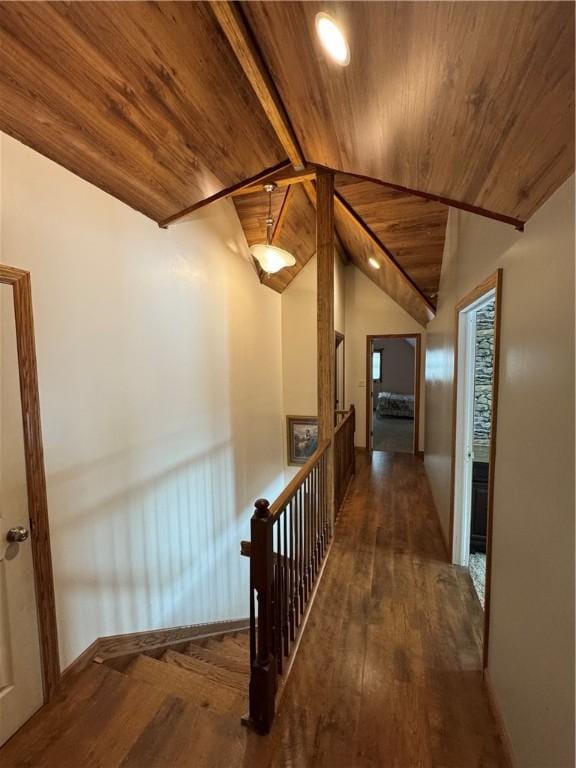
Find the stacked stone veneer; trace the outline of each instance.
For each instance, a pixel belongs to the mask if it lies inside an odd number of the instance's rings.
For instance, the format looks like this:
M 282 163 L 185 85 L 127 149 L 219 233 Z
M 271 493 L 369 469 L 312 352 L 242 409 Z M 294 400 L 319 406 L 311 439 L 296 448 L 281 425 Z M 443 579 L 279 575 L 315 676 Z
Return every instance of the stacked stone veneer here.
M 494 356 L 494 334 L 495 300 L 493 299 L 476 314 L 476 338 L 474 388 L 474 441 L 490 442 L 490 435 L 492 404 L 492 387 Z

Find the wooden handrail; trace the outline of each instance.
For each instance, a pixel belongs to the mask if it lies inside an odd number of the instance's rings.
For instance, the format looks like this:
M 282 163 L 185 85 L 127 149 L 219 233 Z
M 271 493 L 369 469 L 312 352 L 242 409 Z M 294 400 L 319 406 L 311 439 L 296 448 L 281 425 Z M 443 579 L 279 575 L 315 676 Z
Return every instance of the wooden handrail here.
M 241 542 L 241 554 L 250 558 L 250 665 L 249 716 L 243 721 L 262 733 L 268 733 L 274 719 L 280 678 L 286 679 L 318 586 L 332 537 L 335 515 L 329 504 L 330 495 L 328 485 L 330 456 L 334 455 L 334 495 L 336 508 L 341 505 L 354 470 L 354 411 L 353 406 L 335 430 L 333 451 L 329 451 L 332 442 L 325 439 L 271 505 L 266 499 L 257 499 L 251 523 L 251 541 Z
M 314 453 L 302 467 L 282 492 L 269 507 L 269 514 L 273 521 L 277 519 L 298 490 L 311 473 L 314 467 L 327 450 L 330 444 L 329 439 L 320 443 L 318 447 Z

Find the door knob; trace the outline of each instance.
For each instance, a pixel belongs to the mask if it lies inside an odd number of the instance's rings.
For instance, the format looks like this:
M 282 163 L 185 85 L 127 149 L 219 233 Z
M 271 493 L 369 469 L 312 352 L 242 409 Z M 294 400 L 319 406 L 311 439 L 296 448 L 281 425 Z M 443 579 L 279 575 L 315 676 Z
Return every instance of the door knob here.
M 10 543 L 20 543 L 26 541 L 29 537 L 29 530 L 21 526 L 17 526 L 9 529 L 6 535 L 6 540 Z

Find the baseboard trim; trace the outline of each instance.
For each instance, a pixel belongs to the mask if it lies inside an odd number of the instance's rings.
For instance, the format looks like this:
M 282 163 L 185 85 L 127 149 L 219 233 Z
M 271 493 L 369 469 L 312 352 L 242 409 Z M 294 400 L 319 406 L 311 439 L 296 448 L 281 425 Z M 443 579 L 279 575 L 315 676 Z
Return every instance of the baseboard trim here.
M 509 765 L 509 768 L 518 768 L 518 765 L 509 733 L 493 686 L 487 669 L 485 669 L 483 674 L 485 687 L 488 695 L 489 704 L 495 720 Z
M 101 663 L 110 659 L 152 651 L 163 647 L 194 640 L 246 629 L 249 627 L 249 618 L 195 624 L 170 628 L 131 633 L 98 638 L 75 659 L 63 672 L 60 679 L 61 685 L 67 685 L 93 661 Z

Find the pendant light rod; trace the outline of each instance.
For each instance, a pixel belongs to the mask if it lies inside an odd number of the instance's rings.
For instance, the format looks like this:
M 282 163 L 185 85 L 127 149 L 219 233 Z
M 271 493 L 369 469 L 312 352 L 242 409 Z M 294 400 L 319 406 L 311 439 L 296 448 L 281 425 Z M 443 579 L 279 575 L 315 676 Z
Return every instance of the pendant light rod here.
M 276 190 L 277 186 L 275 183 L 268 183 L 264 185 L 264 189 L 268 194 L 268 214 L 266 220 L 267 244 L 271 246 L 272 239 L 274 220 L 272 212 L 272 193 Z

